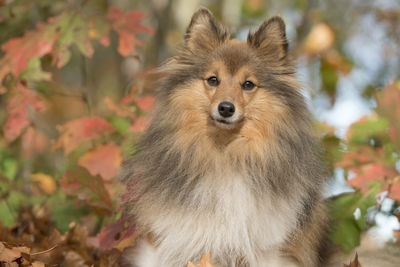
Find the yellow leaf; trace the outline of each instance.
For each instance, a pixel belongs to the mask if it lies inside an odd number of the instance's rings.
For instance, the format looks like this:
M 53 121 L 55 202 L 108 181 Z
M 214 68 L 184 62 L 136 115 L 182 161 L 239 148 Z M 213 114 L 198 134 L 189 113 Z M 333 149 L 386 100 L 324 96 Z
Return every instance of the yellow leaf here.
M 304 42 L 303 46 L 305 53 L 309 55 L 309 56 L 313 56 L 317 54 L 319 54 L 329 49 L 333 44 L 335 40 L 335 35 L 333 31 L 328 25 L 323 23 L 316 24 L 318 25 L 313 26 L 310 32 L 306 38 Z
M 40 173 L 35 173 L 37 174 L 32 174 L 31 177 L 32 181 L 36 182 L 37 183 L 39 188 L 46 194 L 52 194 L 56 189 L 56 185 L 52 177 L 46 174 Z

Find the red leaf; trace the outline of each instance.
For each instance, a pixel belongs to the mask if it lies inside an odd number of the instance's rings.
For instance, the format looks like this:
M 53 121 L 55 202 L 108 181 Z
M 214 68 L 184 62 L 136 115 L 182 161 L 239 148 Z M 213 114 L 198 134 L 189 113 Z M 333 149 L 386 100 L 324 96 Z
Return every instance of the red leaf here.
M 119 104 L 115 104 L 115 103 L 110 97 L 106 97 L 105 99 L 104 97 L 104 102 L 105 102 L 110 110 L 114 112 L 119 116 L 124 117 L 129 117 L 133 119 L 136 117 L 135 112 L 135 107 L 131 105 L 131 106 L 128 105 L 121 102 L 121 100 Z
M 5 43 L 1 47 L 5 54 L 3 58 L 0 61 L 0 83 L 8 72 L 12 72 L 17 78 L 22 71 L 25 70 L 30 60 L 36 56 L 41 57 L 51 52 L 53 48 L 54 44 L 57 39 L 57 33 L 53 24 L 49 24 L 37 23 L 37 29 L 26 32 L 23 37 L 15 38 L 10 39 Z
M 379 162 L 377 163 L 373 163 L 360 166 L 356 168 L 350 170 L 356 173 L 355 177 L 347 181 L 348 184 L 356 188 L 358 188 L 364 193 L 368 191 L 369 187 L 368 182 L 379 180 L 391 179 L 397 174 L 396 170 L 392 167 L 388 167 Z
M 147 129 L 149 126 L 151 122 L 149 118 L 145 117 L 138 117 L 131 126 L 130 129 L 131 132 L 141 132 Z
M 376 94 L 377 105 L 378 103 L 377 109 L 378 113 L 382 115 L 389 120 L 390 124 L 389 136 L 390 140 L 400 148 L 400 81 L 396 81 L 384 88 L 386 89 Z
M 113 207 L 111 199 L 109 194 L 105 187 L 104 182 L 100 176 L 91 176 L 84 168 L 78 168 L 73 170 L 69 170 L 65 173 L 63 178 L 58 181 L 66 194 L 77 197 L 78 200 L 86 201 L 88 205 L 104 209 L 108 211 L 112 211 Z
M 133 240 L 136 236 L 138 232 L 135 232 L 135 228 L 133 223 L 133 219 L 128 217 L 121 217 L 120 219 L 114 222 L 108 223 L 101 231 L 98 236 L 99 240 L 100 248 L 105 249 L 117 248 L 123 251 L 124 245 L 122 242 L 128 240 L 129 242 L 127 245 L 131 244 Z
M 106 180 L 110 180 L 116 175 L 119 168 L 122 162 L 122 153 L 121 148 L 113 143 L 110 143 L 106 145 L 101 145 L 90 151 L 80 158 L 78 164 L 83 167 L 87 169 L 91 175 L 99 175 Z
M 28 127 L 28 128 L 25 132 L 22 137 L 21 143 L 23 156 L 28 157 L 30 157 L 38 153 L 43 152 L 48 145 L 48 138 L 41 132 L 32 127 Z
M 90 140 L 98 137 L 103 134 L 109 134 L 114 131 L 114 127 L 105 120 L 95 116 L 90 117 L 85 117 L 81 118 L 68 122 L 61 126 L 58 126 L 58 129 L 61 134 L 59 138 L 54 144 L 53 149 L 62 148 L 64 149 L 64 153 L 68 154 L 72 151 L 82 142 L 86 140 Z
M 8 112 L 9 116 L 6 122 L 3 127 L 3 130 L 6 141 L 11 142 L 20 136 L 23 130 L 30 125 L 30 119 L 28 113 L 29 106 L 34 110 L 39 111 L 43 111 L 45 108 L 45 104 L 44 100 L 33 91 L 28 89 L 23 85 L 19 83 L 17 87 L 13 91 L 10 99 L 6 107 L 6 111 Z
M 149 111 L 154 108 L 155 98 L 152 96 L 145 96 L 147 97 L 140 98 L 136 98 L 136 100 L 135 101 L 139 108 L 144 111 Z
M 142 13 L 134 10 L 124 13 L 117 7 L 114 6 L 109 8 L 108 12 L 107 17 L 111 24 L 112 29 L 118 34 L 119 38 L 119 44 L 118 51 L 121 55 L 126 56 L 130 55 L 135 53 L 135 47 L 143 44 L 138 40 L 136 39 L 135 35 L 140 32 L 147 32 L 153 35 L 153 31 L 152 29 L 142 25 L 141 22 L 144 16 Z

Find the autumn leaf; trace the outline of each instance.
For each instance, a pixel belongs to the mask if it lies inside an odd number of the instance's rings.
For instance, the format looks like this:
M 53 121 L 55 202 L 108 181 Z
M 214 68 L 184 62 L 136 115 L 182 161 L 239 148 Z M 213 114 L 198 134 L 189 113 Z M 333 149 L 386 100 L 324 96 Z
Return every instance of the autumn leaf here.
M 6 110 L 9 115 L 8 119 L 3 126 L 3 130 L 6 141 L 11 142 L 18 138 L 21 134 L 25 128 L 26 128 L 30 125 L 29 110 L 30 106 L 32 111 L 41 111 L 45 110 L 46 106 L 44 100 L 38 95 L 33 91 L 28 89 L 24 84 L 18 83 L 16 88 L 12 92 L 8 103 L 6 106 Z
M 357 175 L 353 178 L 348 180 L 347 183 L 352 186 L 361 190 L 361 192 L 367 192 L 369 188 L 368 182 L 377 181 L 375 180 L 380 180 L 384 182 L 385 180 L 390 179 L 396 176 L 397 172 L 394 167 L 386 166 L 383 164 L 378 162 L 374 162 L 376 163 L 366 164 L 355 168 L 349 169 Z
M 48 146 L 49 142 L 48 143 L 48 138 L 40 131 L 31 126 L 26 129 L 26 130 L 21 139 L 21 147 L 23 155 L 23 156 L 28 157 L 33 156 L 33 155 L 44 151 Z
M 99 175 L 106 180 L 110 180 L 116 175 L 119 168 L 122 162 L 122 153 L 121 148 L 114 143 L 112 142 L 105 145 L 100 145 L 93 149 L 88 152 L 79 159 L 78 165 L 79 165 L 87 169 L 91 175 Z
M 138 107 L 143 111 L 149 111 L 153 109 L 155 101 L 155 98 L 152 96 L 145 96 L 147 97 L 137 98 L 136 97 L 135 101 Z
M 114 112 L 115 112 L 115 114 L 121 117 L 129 117 L 133 119 L 136 117 L 135 112 L 136 108 L 132 105 L 130 105 L 123 103 L 120 100 L 120 103 L 115 103 L 114 100 L 109 97 L 105 97 L 104 100 L 108 108 L 109 109 Z
M 396 144 L 397 148 L 400 149 L 400 90 L 400 81 L 396 81 L 385 87 L 383 91 L 376 93 L 377 108 L 377 112 L 382 115 L 389 120 L 390 124 L 389 131 L 389 136 L 390 140 Z
M 130 131 L 135 133 L 137 132 L 141 132 L 147 129 L 149 126 L 151 122 L 149 118 L 145 117 L 138 117 L 131 126 L 130 129 Z
M 189 261 L 187 267 L 214 267 L 214 265 L 210 263 L 210 253 L 206 254 L 205 254 L 200 261 L 199 264 L 196 265 Z
M 61 126 L 56 127 L 60 133 L 60 136 L 53 146 L 53 149 L 63 148 L 66 155 L 72 151 L 82 142 L 86 140 L 90 140 L 98 137 L 102 135 L 106 135 L 111 133 L 114 131 L 114 127 L 102 118 L 95 116 L 90 117 L 84 117 L 68 122 Z
M 101 231 L 98 236 L 99 240 L 99 245 L 101 249 L 107 249 L 116 248 L 122 251 L 126 247 L 133 244 L 133 242 L 136 237 L 138 233 L 133 223 L 133 218 L 123 216 L 115 222 L 108 223 Z
M 119 38 L 118 52 L 123 56 L 127 56 L 135 53 L 135 46 L 143 46 L 143 43 L 136 38 L 136 34 L 141 32 L 145 32 L 153 34 L 153 30 L 150 28 L 142 25 L 141 20 L 145 17 L 141 12 L 133 10 L 125 13 L 121 11 L 121 9 L 115 6 L 113 6 L 108 9 L 107 17 L 110 23 L 113 30 L 118 34 Z
M 74 196 L 79 200 L 87 202 L 88 205 L 95 207 L 101 208 L 107 211 L 112 211 L 113 205 L 109 194 L 105 187 L 103 180 L 100 176 L 93 176 L 84 169 L 82 168 L 77 168 L 72 170 L 68 170 L 64 175 L 62 179 L 58 180 L 63 189 L 65 193 L 69 195 Z
M 351 260 L 349 265 L 345 264 L 344 263 L 344 267 L 362 267 L 358 260 L 358 255 L 357 252 L 353 261 L 352 262 Z
M 42 192 L 46 194 L 52 194 L 56 189 L 56 185 L 53 178 L 50 176 L 46 174 L 42 173 L 36 173 L 31 175 L 31 180 L 36 183 Z

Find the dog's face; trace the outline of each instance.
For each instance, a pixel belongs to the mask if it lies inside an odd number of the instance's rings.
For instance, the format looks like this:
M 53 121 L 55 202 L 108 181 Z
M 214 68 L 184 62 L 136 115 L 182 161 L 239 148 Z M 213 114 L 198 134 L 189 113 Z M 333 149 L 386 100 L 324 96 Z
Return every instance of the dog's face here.
M 285 25 L 281 18 L 275 17 L 263 23 L 255 32 L 249 33 L 247 41 L 230 40 L 228 32 L 214 17 L 207 9 L 200 9 L 193 16 L 185 36 L 185 44 L 184 48 L 173 61 L 171 65 L 176 67 L 170 80 L 174 88 L 173 93 L 169 95 L 173 108 L 177 112 L 181 122 L 180 128 L 185 127 L 191 131 L 202 131 L 205 126 L 228 133 L 233 131 L 243 137 L 268 136 L 272 125 L 284 119 L 289 108 L 297 104 L 292 103 L 291 95 L 298 95 L 295 84 L 294 69 L 288 57 L 288 46 L 285 33 Z

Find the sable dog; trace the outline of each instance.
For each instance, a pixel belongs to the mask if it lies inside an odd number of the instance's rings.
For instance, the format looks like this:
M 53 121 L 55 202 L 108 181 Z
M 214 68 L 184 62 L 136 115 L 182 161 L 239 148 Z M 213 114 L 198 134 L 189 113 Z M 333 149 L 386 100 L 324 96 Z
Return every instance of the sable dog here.
M 299 266 L 310 267 L 321 266 L 320 255 L 326 220 L 321 193 L 323 174 L 315 138 L 311 131 L 310 116 L 295 77 L 295 69 L 289 56 L 284 21 L 279 17 L 274 17 L 262 24 L 257 31 L 249 34 L 246 42 L 230 40 L 228 32 L 207 9 L 201 8 L 193 16 L 186 33 L 184 48 L 160 69 L 165 75 L 159 83 L 158 102 L 152 123 L 142 138 L 132 159 L 125 163 L 125 182 L 132 184 L 133 190 L 128 208 L 143 233 L 127 260 L 132 267 L 185 267 L 188 261 L 197 262 L 205 253 L 211 253 L 211 262 L 217 267 L 245 266 L 256 267 Z

